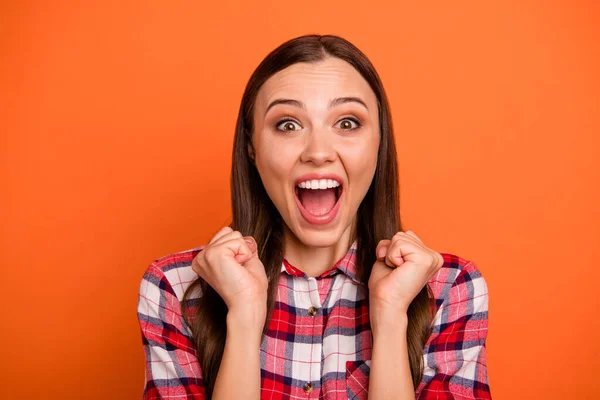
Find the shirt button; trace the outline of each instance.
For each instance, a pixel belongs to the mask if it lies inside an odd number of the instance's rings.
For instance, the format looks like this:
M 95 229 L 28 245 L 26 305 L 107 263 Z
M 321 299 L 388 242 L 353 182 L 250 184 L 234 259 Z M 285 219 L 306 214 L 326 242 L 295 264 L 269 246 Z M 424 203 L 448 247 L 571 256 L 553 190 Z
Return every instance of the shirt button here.
M 318 310 L 313 306 L 311 306 L 308 310 L 308 314 L 311 316 L 315 316 L 317 314 Z
M 312 384 L 310 383 L 306 383 L 303 388 L 306 393 L 308 393 L 312 392 L 313 388 Z

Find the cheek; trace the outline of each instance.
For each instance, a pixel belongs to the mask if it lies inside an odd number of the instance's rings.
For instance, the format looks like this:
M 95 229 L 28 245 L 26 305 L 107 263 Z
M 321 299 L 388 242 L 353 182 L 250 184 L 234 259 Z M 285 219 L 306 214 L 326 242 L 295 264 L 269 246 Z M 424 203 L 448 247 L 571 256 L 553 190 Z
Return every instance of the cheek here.
M 371 184 L 377 166 L 378 146 L 378 142 L 366 144 L 365 146 L 347 153 L 344 163 L 348 172 L 351 188 L 351 201 L 360 203 L 364 197 Z
M 295 163 L 294 155 L 290 151 L 289 146 L 285 146 L 273 139 L 274 140 L 264 140 L 259 143 L 256 149 L 256 160 L 257 168 L 260 174 L 266 189 L 275 195 L 274 190 L 279 191 L 288 183 Z
M 356 162 L 350 171 L 350 178 L 360 192 L 365 192 L 360 194 L 363 195 L 365 194 L 372 181 L 375 171 L 377 163 L 376 155 L 372 157 L 371 156 L 367 157 L 363 154 Z
M 351 174 L 352 172 L 355 178 L 370 175 L 376 167 L 379 147 L 379 141 L 377 137 L 364 141 L 361 145 L 357 145 L 347 148 L 345 152 L 345 163 Z

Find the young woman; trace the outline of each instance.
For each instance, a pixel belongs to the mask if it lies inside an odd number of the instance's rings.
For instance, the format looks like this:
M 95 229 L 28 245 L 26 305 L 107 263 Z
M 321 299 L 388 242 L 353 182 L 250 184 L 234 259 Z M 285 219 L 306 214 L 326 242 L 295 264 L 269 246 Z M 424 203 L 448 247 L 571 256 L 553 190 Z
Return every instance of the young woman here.
M 356 399 L 490 399 L 485 356 L 488 299 L 486 284 L 473 262 L 428 248 L 414 232 L 401 230 L 396 152 L 389 105 L 380 78 L 365 55 L 341 37 L 310 35 L 290 40 L 271 52 L 255 70 L 244 91 L 236 126 L 231 181 L 233 223 L 217 232 L 207 245 L 161 258 L 150 265 L 141 284 L 138 311 L 146 357 L 145 398 L 150 399 Z

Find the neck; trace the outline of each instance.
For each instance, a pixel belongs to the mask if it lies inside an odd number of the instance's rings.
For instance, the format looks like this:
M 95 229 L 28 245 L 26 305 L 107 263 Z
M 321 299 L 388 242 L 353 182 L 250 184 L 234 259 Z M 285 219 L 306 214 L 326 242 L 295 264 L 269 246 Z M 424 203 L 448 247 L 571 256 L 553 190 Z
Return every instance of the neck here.
M 298 239 L 294 233 L 286 226 L 284 226 L 284 257 L 293 266 L 301 270 L 310 277 L 316 277 L 333 268 L 336 262 L 346 255 L 354 239 L 354 235 L 351 234 L 355 224 L 351 224 L 344 232 L 338 241 L 328 246 L 311 246 L 307 245 Z

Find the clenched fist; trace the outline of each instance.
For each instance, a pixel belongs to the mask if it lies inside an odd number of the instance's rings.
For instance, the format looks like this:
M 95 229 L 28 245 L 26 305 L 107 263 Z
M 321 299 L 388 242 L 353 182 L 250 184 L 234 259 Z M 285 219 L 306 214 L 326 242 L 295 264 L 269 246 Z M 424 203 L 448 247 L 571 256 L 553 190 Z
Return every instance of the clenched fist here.
M 254 239 L 249 236 L 243 237 L 241 233 L 233 230 L 229 227 L 223 227 L 193 260 L 192 269 L 218 293 L 226 304 L 229 310 L 251 306 L 266 307 L 268 281 L 263 264 L 258 257 L 257 250 L 257 245 Z
M 381 240 L 376 249 L 377 260 L 373 266 L 368 285 L 370 293 L 370 305 L 375 308 L 389 308 L 406 313 L 410 304 L 432 276 L 442 267 L 444 261 L 441 254 L 425 246 L 421 240 L 411 231 L 396 233 L 391 240 Z

